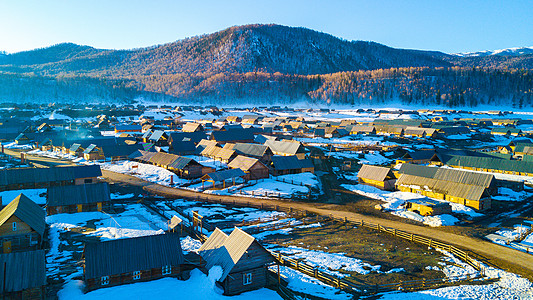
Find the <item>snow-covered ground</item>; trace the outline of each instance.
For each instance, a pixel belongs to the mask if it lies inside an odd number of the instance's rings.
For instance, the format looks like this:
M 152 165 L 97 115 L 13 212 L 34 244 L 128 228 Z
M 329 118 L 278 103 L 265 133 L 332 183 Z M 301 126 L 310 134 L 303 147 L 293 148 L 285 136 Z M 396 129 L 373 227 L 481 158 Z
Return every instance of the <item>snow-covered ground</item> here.
M 131 175 L 146 181 L 157 183 L 163 185 L 170 186 L 171 182 L 171 177 L 173 177 L 173 183 L 176 185 L 184 184 L 189 182 L 188 180 L 179 178 L 176 174 L 166 169 L 152 165 L 146 164 L 130 161 L 120 161 L 111 163 L 108 162 L 104 163 L 100 163 L 100 167 L 105 170 L 111 171 L 113 172 Z
M 21 145 L 17 144 L 14 142 L 11 142 L 7 143 L 2 143 L 3 147 L 7 149 L 20 149 L 25 150 L 34 148 L 31 146 L 33 145 L 26 144 L 28 145 Z
M 192 270 L 189 279 L 185 281 L 179 280 L 175 278 L 164 278 L 157 280 L 124 285 L 95 290 L 85 294 L 82 292 L 83 288 L 83 282 L 79 280 L 72 280 L 67 282 L 64 287 L 58 294 L 59 300 L 96 300 L 111 299 L 118 300 L 122 299 L 126 300 L 137 299 L 165 300 L 169 299 L 178 300 L 202 299 L 209 300 L 253 300 L 257 299 L 266 300 L 280 300 L 282 299 L 275 291 L 264 288 L 254 291 L 243 293 L 239 295 L 230 297 L 222 295 L 222 290 L 214 284 L 222 274 L 222 269 L 216 266 L 209 271 L 209 275 L 206 275 L 197 269 Z
M 131 204 L 127 206 L 125 211 L 119 214 L 109 214 L 101 212 L 85 212 L 70 214 L 59 214 L 48 216 L 45 221 L 52 226 L 65 230 L 69 230 L 75 227 L 85 227 L 88 221 L 95 220 L 94 224 L 96 228 L 94 231 L 88 230 L 83 233 L 89 236 L 96 236 L 102 239 L 111 239 L 135 237 L 148 235 L 161 234 L 168 227 L 166 221 L 159 216 L 155 215 L 150 212 L 140 204 Z
M 459 220 L 454 216 L 447 214 L 432 216 L 422 216 L 414 212 L 405 210 L 403 207 L 407 200 L 414 199 L 422 199 L 427 197 L 418 194 L 405 192 L 394 192 L 384 191 L 372 186 L 359 184 L 355 185 L 343 184 L 341 186 L 346 189 L 370 198 L 376 199 L 385 202 L 382 206 L 386 211 L 390 211 L 392 214 L 417 221 L 433 227 L 444 226 L 448 226 L 456 224 Z M 482 214 L 476 212 L 472 209 L 464 205 L 445 201 L 451 205 L 452 212 L 466 215 L 469 217 L 473 217 L 482 216 Z

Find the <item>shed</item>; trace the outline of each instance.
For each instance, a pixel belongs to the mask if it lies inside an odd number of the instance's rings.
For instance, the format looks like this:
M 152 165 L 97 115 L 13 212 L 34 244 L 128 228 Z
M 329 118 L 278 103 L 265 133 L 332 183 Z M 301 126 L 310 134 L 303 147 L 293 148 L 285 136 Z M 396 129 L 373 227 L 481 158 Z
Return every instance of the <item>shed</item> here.
M 406 200 L 406 209 L 410 211 L 416 212 L 423 216 L 427 216 L 443 214 L 451 214 L 452 210 L 449 203 L 435 200 L 426 198 L 422 199 L 412 199 Z
M 42 239 L 46 227 L 45 220 L 45 215 L 43 209 L 36 204 L 30 199 L 23 194 L 20 194 L 5 207 L 0 212 L 0 241 L 2 244 L 2 253 L 9 253 L 13 251 L 22 251 L 39 249 L 41 247 Z
M 206 262 L 206 268 L 209 269 L 215 266 L 221 266 L 223 271 L 222 275 L 217 283 L 222 286 L 225 295 L 233 295 L 248 291 L 265 287 L 268 282 L 268 265 L 274 263 L 275 259 L 255 238 L 238 228 L 235 228 L 229 236 L 216 227 L 213 232 L 200 248 L 198 252 Z
M 363 165 L 357 175 L 359 183 L 374 186 L 383 190 L 394 190 L 395 187 L 396 177 L 390 168 L 376 166 L 370 165 Z
M 85 244 L 84 253 L 85 260 L 84 273 L 84 278 L 86 285 L 88 291 L 103 287 L 105 287 L 140 281 L 146 281 L 168 276 L 175 276 L 181 273 L 181 266 L 184 262 L 184 257 L 182 251 L 179 235 L 175 234 L 160 234 L 133 238 L 119 239 Z

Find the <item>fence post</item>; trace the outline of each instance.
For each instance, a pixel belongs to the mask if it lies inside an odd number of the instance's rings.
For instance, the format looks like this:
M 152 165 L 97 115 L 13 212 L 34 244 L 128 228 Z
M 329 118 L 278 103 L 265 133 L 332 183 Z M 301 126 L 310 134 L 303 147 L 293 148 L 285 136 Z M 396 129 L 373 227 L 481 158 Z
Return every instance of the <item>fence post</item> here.
M 412 232 L 410 236 L 411 242 L 413 242 L 414 241 Z

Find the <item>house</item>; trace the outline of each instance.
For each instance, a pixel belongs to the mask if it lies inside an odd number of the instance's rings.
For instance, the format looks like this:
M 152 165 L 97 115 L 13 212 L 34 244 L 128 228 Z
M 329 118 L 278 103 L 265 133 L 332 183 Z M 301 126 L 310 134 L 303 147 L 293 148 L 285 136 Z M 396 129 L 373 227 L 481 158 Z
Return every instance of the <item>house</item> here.
M 395 162 L 398 164 L 403 163 L 421 164 L 428 163 L 431 161 L 438 160 L 437 154 L 435 150 L 415 150 L 417 151 L 412 151 L 408 152 Z
M 394 190 L 395 187 L 396 177 L 390 168 L 368 165 L 363 165 L 357 175 L 359 184 L 362 184 L 374 186 L 383 190 Z
M 206 268 L 209 269 L 215 266 L 222 266 L 222 276 L 218 279 L 217 284 L 223 288 L 225 295 L 235 295 L 240 293 L 265 287 L 268 283 L 268 266 L 274 263 L 275 259 L 270 252 L 263 247 L 255 238 L 238 228 L 235 228 L 229 236 L 216 227 L 213 232 L 200 248 L 198 251 L 200 255 L 206 262 Z
M 272 156 L 271 171 L 272 175 L 277 176 L 291 174 L 295 174 L 307 172 L 314 173 L 314 166 L 311 160 L 307 158 L 303 159 L 299 159 L 296 155 L 292 156 Z
M 104 211 L 108 210 L 111 201 L 108 183 L 102 183 L 83 185 L 57 186 L 47 188 L 47 202 L 46 209 L 47 215 L 50 215 L 62 213 L 70 213 L 94 211 Z
M 23 251 L 40 249 L 42 244 L 43 236 L 46 227 L 44 210 L 30 199 L 23 194 L 20 194 L 0 211 L 0 241 L 2 245 L 2 253 L 9 253 L 17 251 Z
M 104 160 L 105 158 L 103 151 L 101 148 L 94 144 L 90 144 L 83 152 L 83 158 L 88 161 L 93 160 Z
M 260 118 L 260 116 L 256 115 L 244 115 L 241 122 L 243 124 L 247 124 L 254 125 L 259 124 Z
M 244 171 L 246 174 L 244 177 L 245 180 L 256 180 L 269 177 L 269 171 L 267 167 L 257 159 L 239 155 L 228 164 L 228 168 L 234 169 L 238 168 Z
M 201 165 L 193 159 L 176 155 L 158 152 L 148 152 L 140 151 L 143 156 L 136 157 L 135 160 L 145 163 L 152 164 L 169 170 L 173 172 L 182 178 L 188 179 L 197 178 L 202 176 L 208 173 L 216 171 L 211 167 Z
M 74 143 L 69 149 L 69 154 L 76 157 L 83 157 L 83 153 L 85 149 L 83 149 L 79 143 Z
M 86 243 L 83 254 L 85 259 L 84 272 L 84 279 L 87 291 L 95 290 L 99 288 L 150 280 L 171 276 L 178 276 L 181 272 L 181 267 L 184 263 L 184 258 L 181 247 L 179 235 L 175 234 L 160 234 L 140 237 L 120 239 L 90 243 Z
M 374 126 L 362 125 L 356 125 L 349 127 L 348 125 L 345 129 L 350 130 L 350 134 L 376 134 L 377 132 L 376 128 Z
M 94 183 L 97 182 L 97 177 L 102 176 L 102 173 L 99 165 L 82 165 L 78 166 L 68 166 L 44 168 L 24 168 L 0 169 L 0 191 L 22 189 L 26 189 L 43 188 L 51 186 Z
M 280 141 L 268 140 L 263 144 L 270 148 L 275 155 L 288 156 L 296 155 L 300 159 L 305 159 L 305 148 L 300 142 L 294 141 Z
M 426 198 L 420 199 L 412 199 L 406 200 L 406 209 L 417 213 L 423 216 L 430 216 L 442 214 L 451 214 L 452 210 L 449 203 Z
M 199 132 L 204 131 L 204 129 L 202 125 L 198 123 L 189 122 L 185 124 L 182 129 L 183 132 Z
M 404 131 L 404 135 L 414 136 L 424 138 L 429 137 L 434 139 L 437 135 L 437 130 L 434 128 L 427 128 L 415 127 L 407 126 Z
M 148 139 L 148 143 L 152 143 L 157 146 L 168 146 L 169 144 L 169 135 L 165 132 L 162 130 L 155 130 L 150 136 Z
M 46 264 L 45 253 L 44 249 L 31 251 L 0 254 L 0 283 L 0 293 L 6 299 L 46 299 L 46 285 L 47 283 L 45 262 Z
M 202 189 L 205 188 L 205 181 L 211 183 L 211 187 L 215 187 L 218 184 L 222 183 L 222 187 L 226 189 L 226 183 L 229 179 L 232 183 L 233 186 L 238 178 L 244 178 L 245 174 L 241 169 L 237 168 L 238 169 L 233 169 L 225 170 L 209 173 L 201 177 L 202 183 Z
M 172 147 L 174 143 L 178 143 L 184 141 L 191 141 L 197 144 L 202 140 L 207 138 L 207 136 L 205 132 L 171 132 L 169 135 L 169 146 Z

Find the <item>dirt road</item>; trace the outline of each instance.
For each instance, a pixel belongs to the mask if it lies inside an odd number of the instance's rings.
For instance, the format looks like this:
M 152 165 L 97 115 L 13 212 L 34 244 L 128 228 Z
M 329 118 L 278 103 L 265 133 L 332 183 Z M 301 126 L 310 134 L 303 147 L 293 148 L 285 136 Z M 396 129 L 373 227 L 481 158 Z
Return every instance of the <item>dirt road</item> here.
M 479 239 L 464 236 L 444 231 L 431 227 L 414 225 L 392 220 L 345 211 L 342 205 L 329 204 L 296 202 L 272 199 L 267 199 L 233 196 L 207 194 L 199 193 L 188 190 L 173 188 L 148 182 L 132 176 L 103 170 L 103 176 L 111 181 L 122 182 L 132 185 L 141 186 L 146 190 L 153 193 L 171 198 L 185 198 L 194 199 L 200 197 L 218 201 L 219 200 L 238 203 L 245 205 L 249 201 L 260 202 L 270 205 L 277 205 L 281 207 L 291 207 L 294 209 L 305 210 L 322 215 L 331 215 L 338 218 L 345 218 L 350 221 L 362 221 L 377 224 L 398 229 L 457 246 L 462 249 L 469 250 L 485 258 L 487 262 L 496 266 L 527 277 L 533 281 L 533 255 L 522 252 Z
M 149 192 L 171 198 L 184 198 L 195 199 L 199 197 L 217 201 L 221 200 L 230 202 L 234 201 L 243 205 L 250 201 L 259 202 L 266 204 L 302 210 L 306 210 L 321 215 L 331 215 L 338 218 L 345 218 L 350 221 L 362 221 L 394 228 L 444 242 L 475 253 L 480 256 L 484 257 L 486 261 L 499 267 L 527 277 L 533 281 L 533 255 L 522 252 L 479 239 L 464 236 L 425 226 L 420 226 L 392 220 L 345 211 L 343 205 L 317 203 L 294 202 L 286 200 L 266 199 L 246 197 L 205 194 L 182 189 L 172 188 L 148 182 L 132 176 L 108 171 L 102 169 L 103 177 L 112 182 L 122 182 L 130 185 L 142 187 Z M 44 166 L 71 165 L 70 161 L 61 161 L 57 159 L 28 155 L 27 159 L 33 163 Z M 20 151 L 5 149 L 6 154 L 20 158 Z

